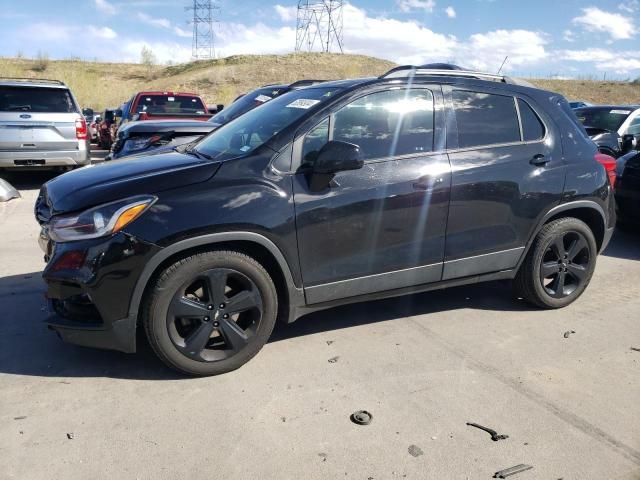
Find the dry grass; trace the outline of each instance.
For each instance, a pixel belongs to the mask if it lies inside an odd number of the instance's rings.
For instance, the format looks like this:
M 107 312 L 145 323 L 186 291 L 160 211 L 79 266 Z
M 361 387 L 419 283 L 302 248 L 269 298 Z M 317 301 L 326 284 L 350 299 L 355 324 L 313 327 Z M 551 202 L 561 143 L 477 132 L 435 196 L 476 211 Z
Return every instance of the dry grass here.
M 43 61 L 20 58 L 12 59 L 0 59 L 0 76 L 9 76 L 60 79 L 70 86 L 81 104 L 98 110 L 119 105 L 129 98 L 134 92 L 147 89 L 194 91 L 202 95 L 209 104 L 221 103 L 228 104 L 239 94 L 269 83 L 284 83 L 302 79 L 337 79 L 379 75 L 395 65 L 391 62 L 361 55 L 317 54 L 300 53 L 285 55 L 243 55 L 208 61 L 200 61 L 168 67 L 153 67 L 150 72 L 148 65 L 103 63 L 75 60 L 47 61 L 43 68 Z M 540 87 L 561 93 L 571 100 L 584 100 L 596 103 L 640 103 L 640 85 L 626 82 L 609 82 L 582 80 L 560 80 L 534 79 L 530 81 Z

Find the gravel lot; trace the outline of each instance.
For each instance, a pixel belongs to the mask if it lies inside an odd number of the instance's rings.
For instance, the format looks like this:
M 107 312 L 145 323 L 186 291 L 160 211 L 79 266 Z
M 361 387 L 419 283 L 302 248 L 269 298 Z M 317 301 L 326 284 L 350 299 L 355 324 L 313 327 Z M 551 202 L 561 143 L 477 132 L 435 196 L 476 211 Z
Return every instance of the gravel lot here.
M 511 298 L 508 283 L 492 283 L 338 308 L 308 316 L 277 332 L 261 353 L 244 368 L 220 377 L 185 380 L 164 368 L 141 337 L 136 356 L 65 345 L 44 327 L 42 256 L 37 244 L 38 227 L 31 212 L 38 188 L 51 174 L 22 174 L 6 176 L 21 190 L 23 198 L 0 205 L 0 479 L 338 479 L 490 479 L 496 471 L 522 463 L 535 467 L 511 479 L 640 479 L 640 350 L 640 313 L 640 235 L 617 231 L 607 251 L 600 258 L 592 284 L 577 303 L 561 311 L 539 311 Z M 349 421 L 349 414 L 365 408 L 375 417 L 369 426 L 357 426 Z M 475 421 L 510 437 L 494 443 L 486 432 L 465 425 Z M 564 331 L 576 331 L 565 339 Z

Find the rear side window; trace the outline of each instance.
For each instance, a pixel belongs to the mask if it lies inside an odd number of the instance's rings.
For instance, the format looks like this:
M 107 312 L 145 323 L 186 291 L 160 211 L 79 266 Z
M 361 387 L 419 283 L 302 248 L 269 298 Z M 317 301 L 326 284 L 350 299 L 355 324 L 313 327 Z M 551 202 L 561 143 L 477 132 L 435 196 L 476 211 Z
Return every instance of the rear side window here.
M 542 139 L 545 134 L 545 128 L 541 120 L 529 104 L 521 99 L 518 99 L 518 103 L 522 125 L 523 133 L 523 141 L 534 141 Z
M 500 95 L 458 90 L 454 90 L 452 94 L 457 122 L 459 148 L 465 148 L 519 142 L 520 138 L 519 122 L 513 97 Z
M 13 111 L 18 112 L 55 113 L 73 113 L 77 111 L 69 91 L 65 89 L 55 88 L 0 86 L 0 111 L 7 112 Z

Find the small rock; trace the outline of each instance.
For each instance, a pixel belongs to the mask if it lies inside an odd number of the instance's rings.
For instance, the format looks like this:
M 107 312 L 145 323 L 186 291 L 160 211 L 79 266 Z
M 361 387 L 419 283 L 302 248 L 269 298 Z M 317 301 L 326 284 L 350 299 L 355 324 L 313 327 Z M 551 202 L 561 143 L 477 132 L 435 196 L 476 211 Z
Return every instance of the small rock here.
M 13 418 L 15 419 L 13 420 L 22 420 L 27 418 L 27 416 L 18 416 Z
M 629 348 L 633 351 L 640 352 L 640 348 L 631 347 Z
M 281 417 L 281 420 L 284 424 L 286 421 L 286 417 L 282 416 L 284 417 Z
M 340 357 L 338 356 L 336 356 L 331 358 L 327 361 L 330 363 L 337 363 L 337 362 Z
M 318 457 L 319 456 L 321 457 L 323 462 L 326 462 L 327 458 L 327 454 L 325 453 L 318 453 Z
M 408 448 L 408 453 L 414 457 L 417 457 L 423 455 L 424 453 L 418 446 L 414 445 L 410 445 Z
M 565 337 L 563 338 L 570 338 L 568 337 L 572 334 L 575 334 L 576 332 L 572 330 L 568 331 L 566 331 L 563 336 Z
M 436 436 L 432 436 L 431 439 L 433 440 L 437 440 L 437 437 Z
M 330 345 L 335 342 L 332 340 L 328 340 L 330 341 L 326 341 L 327 345 Z
M 72 440 L 73 438 L 74 440 L 74 434 L 72 433 L 67 433 L 66 435 L 68 439 Z

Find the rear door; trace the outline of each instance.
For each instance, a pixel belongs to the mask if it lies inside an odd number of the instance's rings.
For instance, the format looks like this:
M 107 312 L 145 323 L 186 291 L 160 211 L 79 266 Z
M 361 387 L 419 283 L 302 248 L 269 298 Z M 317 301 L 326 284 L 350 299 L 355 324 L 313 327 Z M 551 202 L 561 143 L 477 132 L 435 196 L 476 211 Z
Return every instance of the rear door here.
M 17 85 L 12 86 L 0 86 L 0 151 L 22 152 L 33 151 L 65 151 L 78 149 L 75 120 L 82 118 L 68 89 L 56 87 L 37 87 Z
M 357 94 L 297 140 L 294 152 L 294 165 L 301 165 L 294 177 L 294 193 L 300 262 L 307 301 L 311 304 L 439 281 L 441 277 L 450 183 L 450 167 L 444 148 L 444 121 L 442 114 L 442 97 L 440 87 L 396 87 L 390 91 L 388 85 L 385 90 Z M 338 172 L 326 189 L 315 191 L 310 186 L 309 168 L 321 148 L 329 140 L 349 142 L 360 146 L 366 163 L 361 170 Z
M 449 106 L 455 112 L 456 126 L 448 137 L 449 154 L 452 170 L 451 201 L 448 220 L 443 280 L 510 269 L 516 266 L 534 229 L 542 215 L 560 201 L 564 184 L 565 170 L 560 139 L 553 121 L 530 98 L 513 96 L 500 91 L 444 87 Z

